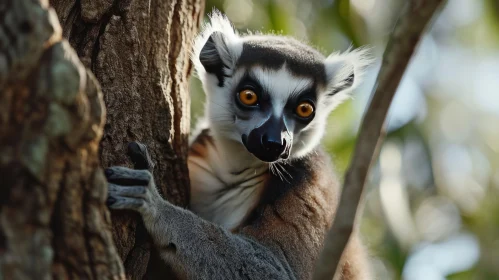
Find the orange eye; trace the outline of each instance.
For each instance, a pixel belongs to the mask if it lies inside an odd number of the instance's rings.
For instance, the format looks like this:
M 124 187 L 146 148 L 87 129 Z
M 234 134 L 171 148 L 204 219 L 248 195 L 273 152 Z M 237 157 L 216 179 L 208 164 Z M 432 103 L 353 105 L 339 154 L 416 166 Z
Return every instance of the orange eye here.
M 307 118 L 311 116 L 313 114 L 314 110 L 314 108 L 311 103 L 307 102 L 308 101 L 304 101 L 300 103 L 299 104 L 296 109 L 296 113 L 299 117 L 303 118 Z
M 257 94 L 253 91 L 248 89 L 246 89 L 239 92 L 238 96 L 241 103 L 248 106 L 252 106 L 256 104 L 258 100 Z

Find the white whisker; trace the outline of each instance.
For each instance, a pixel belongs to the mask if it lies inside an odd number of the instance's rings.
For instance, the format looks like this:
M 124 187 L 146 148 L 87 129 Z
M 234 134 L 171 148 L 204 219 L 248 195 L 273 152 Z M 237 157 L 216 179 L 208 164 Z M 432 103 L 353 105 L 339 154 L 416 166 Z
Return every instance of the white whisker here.
M 280 173 L 282 174 L 283 172 L 292 180 L 292 176 L 285 170 L 284 166 L 282 166 L 278 161 L 276 164 L 276 167 L 280 167 L 281 171 Z M 286 180 L 286 176 L 284 176 L 284 173 L 283 176 L 284 180 L 288 183 L 290 183 L 290 182 L 287 178 Z
M 286 170 L 284 164 L 282 164 L 281 167 L 284 172 L 288 175 L 291 180 L 293 179 L 293 178 L 290 173 Z

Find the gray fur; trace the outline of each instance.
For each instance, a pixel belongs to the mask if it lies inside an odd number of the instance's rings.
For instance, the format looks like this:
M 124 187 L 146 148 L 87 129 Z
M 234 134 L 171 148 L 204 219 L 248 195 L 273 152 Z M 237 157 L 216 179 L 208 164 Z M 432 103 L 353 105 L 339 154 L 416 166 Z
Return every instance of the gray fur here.
M 250 238 L 234 234 L 210 222 L 204 220 L 187 210 L 175 206 L 161 198 L 157 190 L 151 172 L 143 170 L 135 170 L 123 167 L 110 167 L 106 172 L 109 183 L 109 197 L 116 200 L 108 206 L 112 209 L 127 209 L 140 212 L 147 230 L 152 237 L 155 245 L 159 250 L 162 258 L 172 265 L 176 272 L 180 275 L 184 275 L 189 279 L 296 279 L 287 263 L 279 258 L 268 249 Z M 111 182 L 137 183 L 137 180 L 145 184 L 140 186 L 136 185 L 130 186 L 116 184 Z
M 237 62 L 236 67 L 244 67 L 249 68 L 257 66 L 267 69 L 279 70 L 285 63 L 292 73 L 298 77 L 308 77 L 321 85 L 325 85 L 327 81 L 324 62 L 325 58 L 321 53 L 307 45 L 291 37 L 272 35 L 252 35 L 243 37 L 243 50 Z

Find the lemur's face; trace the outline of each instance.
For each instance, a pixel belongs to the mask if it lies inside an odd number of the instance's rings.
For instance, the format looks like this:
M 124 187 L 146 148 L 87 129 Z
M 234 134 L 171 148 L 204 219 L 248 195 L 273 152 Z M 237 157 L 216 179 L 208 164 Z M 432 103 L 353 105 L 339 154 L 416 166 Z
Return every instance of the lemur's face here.
M 311 125 L 320 121 L 316 111 L 318 102 L 313 80 L 306 77 L 296 77 L 284 65 L 279 69 L 271 69 L 258 66 L 250 67 L 243 67 L 237 70 L 232 76 L 225 79 L 223 88 L 215 89 L 209 93 L 208 101 L 208 115 L 213 124 L 224 136 L 240 142 L 254 155 L 262 161 L 271 162 L 281 159 L 286 159 L 301 146 L 309 141 L 306 135 L 319 127 Z
M 306 155 L 318 144 L 326 128 L 326 119 L 332 109 L 344 99 L 357 81 L 362 61 L 363 51 L 352 52 L 342 55 L 333 55 L 327 58 L 312 48 L 291 38 L 272 35 L 250 35 L 241 37 L 236 34 L 227 19 L 217 13 L 211 16 L 211 23 L 197 39 L 193 60 L 207 96 L 207 112 L 208 120 L 215 134 L 241 143 L 249 152 L 262 161 L 271 162 Z

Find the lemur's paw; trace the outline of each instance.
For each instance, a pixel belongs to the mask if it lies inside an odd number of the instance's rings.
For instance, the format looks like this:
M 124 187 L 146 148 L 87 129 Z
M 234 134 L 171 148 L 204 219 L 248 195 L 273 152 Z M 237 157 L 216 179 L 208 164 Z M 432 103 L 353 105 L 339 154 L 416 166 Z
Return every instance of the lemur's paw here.
M 130 142 L 128 145 L 128 149 L 127 154 L 133 163 L 134 165 L 134 169 L 143 169 L 148 170 L 152 172 L 154 165 L 148 152 L 146 145 L 143 144 L 139 142 Z
M 124 167 L 115 166 L 106 169 L 105 174 L 109 183 L 108 186 L 108 195 L 107 204 L 110 209 L 127 209 L 137 211 L 143 214 L 147 214 L 152 211 L 158 201 L 159 195 L 156 188 L 152 174 L 146 170 L 135 170 Z

